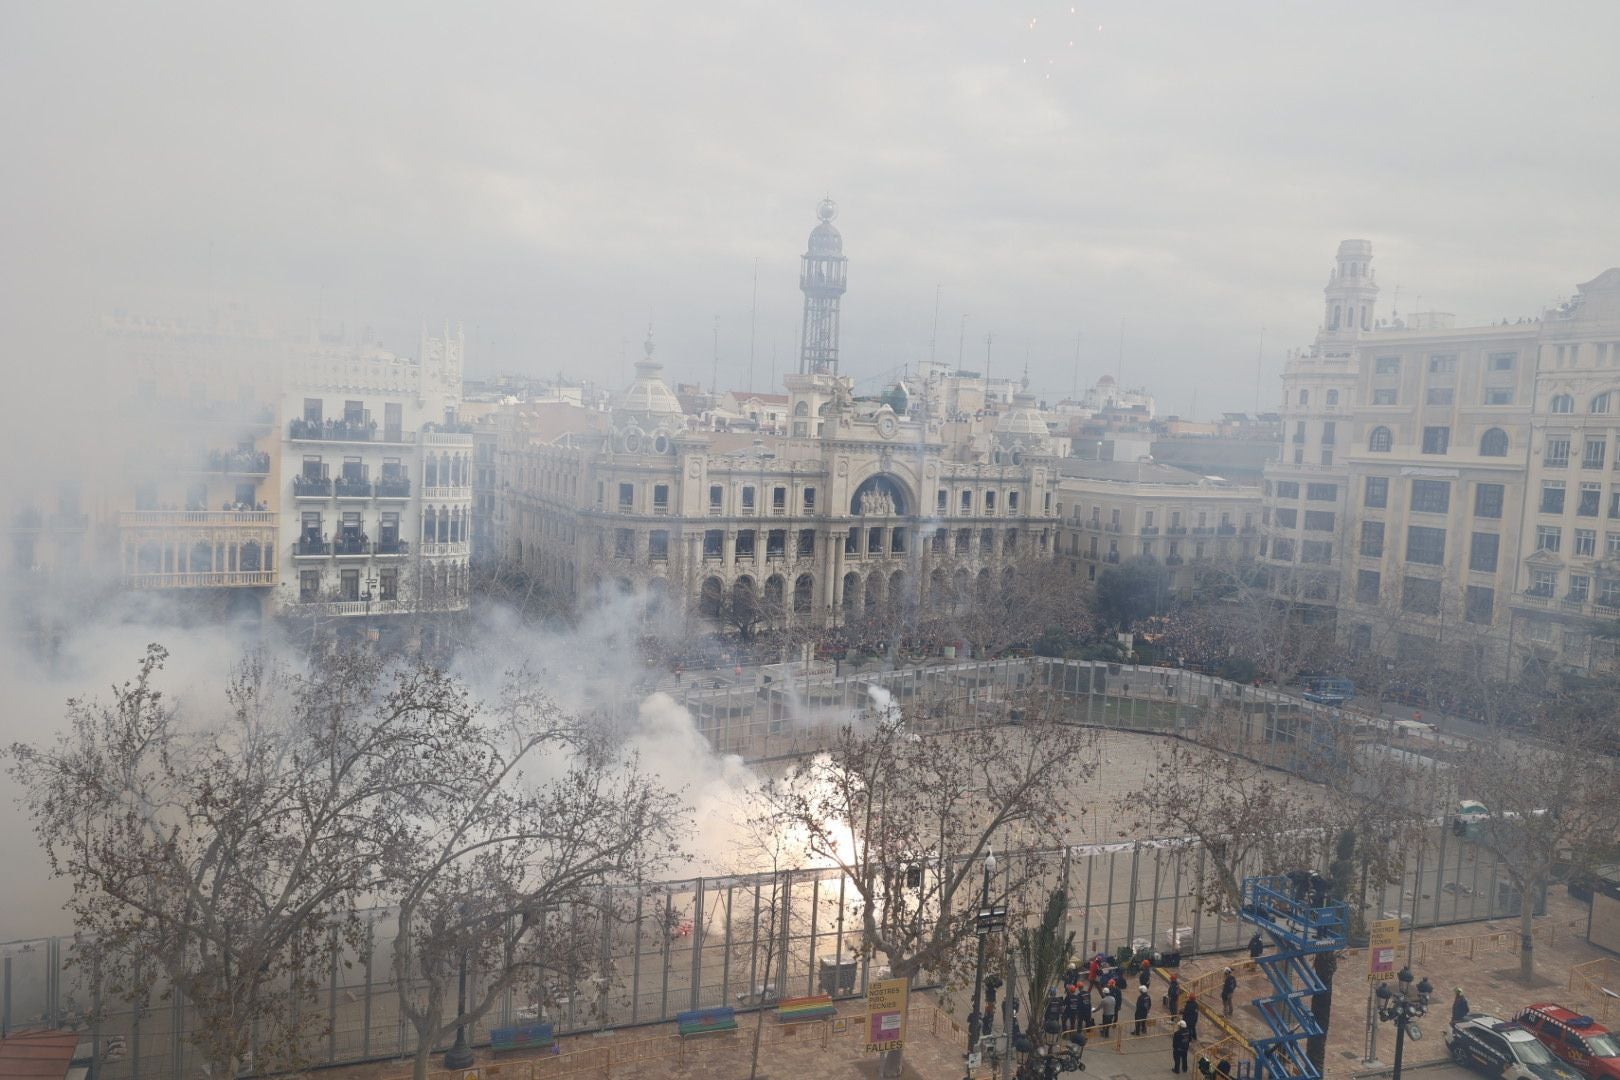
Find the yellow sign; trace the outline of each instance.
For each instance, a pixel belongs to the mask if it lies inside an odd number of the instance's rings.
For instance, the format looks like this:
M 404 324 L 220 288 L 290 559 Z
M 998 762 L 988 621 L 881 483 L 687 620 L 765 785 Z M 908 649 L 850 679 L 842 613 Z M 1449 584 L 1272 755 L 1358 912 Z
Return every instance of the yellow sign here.
M 1396 975 L 1396 962 L 1400 936 L 1400 921 L 1397 917 L 1373 921 L 1369 927 L 1369 982 L 1391 981 Z
M 874 983 L 869 987 L 867 997 L 867 1037 L 864 1052 L 873 1053 L 902 1049 L 904 1041 L 908 996 L 908 979 L 891 979 Z

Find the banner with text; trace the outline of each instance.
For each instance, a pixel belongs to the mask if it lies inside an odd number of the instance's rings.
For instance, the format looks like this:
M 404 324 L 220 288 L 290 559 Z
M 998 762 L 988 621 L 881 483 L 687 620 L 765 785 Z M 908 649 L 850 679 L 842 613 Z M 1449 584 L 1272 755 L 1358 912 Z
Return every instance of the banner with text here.
M 902 1049 L 904 1041 L 908 995 L 908 981 L 904 979 L 891 979 L 873 983 L 869 988 L 867 996 L 867 1040 L 864 1048 L 867 1054 Z
M 1372 921 L 1369 926 L 1369 982 L 1389 981 L 1395 977 L 1400 935 L 1400 921 L 1397 917 Z

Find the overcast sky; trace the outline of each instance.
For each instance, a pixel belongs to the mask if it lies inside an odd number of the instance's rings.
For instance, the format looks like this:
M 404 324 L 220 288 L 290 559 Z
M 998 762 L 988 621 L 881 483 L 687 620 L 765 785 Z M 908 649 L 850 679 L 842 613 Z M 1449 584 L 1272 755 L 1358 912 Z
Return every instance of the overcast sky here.
M 1167 411 L 1253 408 L 1262 326 L 1269 408 L 1284 350 L 1310 341 L 1335 243 L 1351 235 L 1373 240 L 1385 315 L 1398 285 L 1402 310 L 1437 307 L 1474 322 L 1530 313 L 1620 260 L 1620 3 L 1430 3 L 930 3 L 145 4 L 8 3 L 0 11 L 0 218 L 5 316 L 46 343 L 50 322 L 118 309 L 192 317 L 212 303 L 240 303 L 264 318 L 374 327 L 387 346 L 413 353 L 419 320 L 464 322 L 474 371 L 559 372 L 621 383 L 650 321 L 673 374 L 710 381 L 717 316 L 722 385 L 747 384 L 750 296 L 759 265 L 754 387 L 794 363 L 798 342 L 797 260 L 823 194 L 837 199 L 850 267 L 843 339 L 846 372 L 871 380 L 930 355 L 939 287 L 938 354 L 956 356 L 965 312 L 968 366 L 983 367 L 987 332 L 997 373 L 1029 365 L 1036 391 L 1054 399 L 1070 391 L 1077 346 L 1082 386 L 1117 367 L 1122 335 L 1126 381 L 1150 385 Z

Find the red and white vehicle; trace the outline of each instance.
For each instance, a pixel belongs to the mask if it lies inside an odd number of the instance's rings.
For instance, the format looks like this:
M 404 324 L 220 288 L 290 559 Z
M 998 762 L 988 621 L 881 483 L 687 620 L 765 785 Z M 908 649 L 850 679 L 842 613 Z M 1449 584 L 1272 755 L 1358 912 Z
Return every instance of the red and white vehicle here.
M 1620 1038 L 1593 1019 L 1552 1003 L 1542 1003 L 1525 1007 L 1514 1019 L 1530 1031 L 1554 1054 L 1590 1080 L 1620 1080 Z

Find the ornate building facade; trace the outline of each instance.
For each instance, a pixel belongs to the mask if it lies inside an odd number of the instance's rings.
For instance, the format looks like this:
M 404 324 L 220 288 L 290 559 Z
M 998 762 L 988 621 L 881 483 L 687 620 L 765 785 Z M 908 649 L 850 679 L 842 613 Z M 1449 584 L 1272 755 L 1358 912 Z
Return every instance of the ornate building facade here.
M 650 336 L 634 379 L 606 413 L 564 406 L 540 409 L 508 406 L 501 420 L 497 458 L 503 504 L 496 514 L 499 554 L 536 574 L 557 592 L 581 600 L 599 588 L 644 595 L 651 605 L 692 609 L 712 619 L 756 605 L 768 620 L 825 626 L 886 605 L 904 609 L 962 598 L 1024 558 L 1051 555 L 1057 446 L 1027 397 L 999 415 L 968 426 L 931 414 L 926 399 L 904 402 L 856 400 L 851 379 L 838 373 L 837 306 L 847 267 L 830 202 L 823 202 L 802 265 L 806 335 L 799 371 L 786 377 L 786 434 L 698 430 L 662 376 Z

